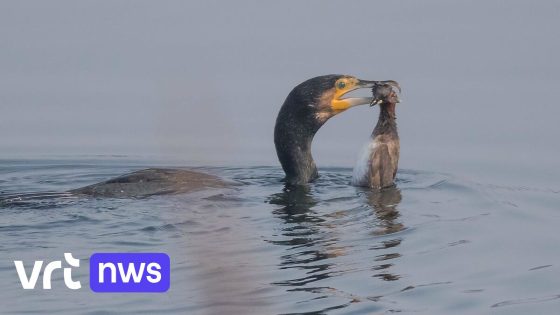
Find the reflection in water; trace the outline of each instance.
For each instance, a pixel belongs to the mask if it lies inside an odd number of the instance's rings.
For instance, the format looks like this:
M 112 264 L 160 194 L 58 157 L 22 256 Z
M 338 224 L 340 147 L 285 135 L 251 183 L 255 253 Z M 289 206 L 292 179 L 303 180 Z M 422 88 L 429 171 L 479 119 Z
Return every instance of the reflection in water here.
M 299 186 L 295 187 L 285 187 L 282 193 L 273 195 L 269 202 L 275 204 L 283 206 L 273 212 L 275 216 L 283 220 L 284 225 L 281 230 L 281 234 L 284 238 L 277 240 L 271 240 L 270 242 L 276 245 L 281 245 L 290 246 L 290 253 L 281 257 L 282 259 L 280 266 L 283 269 L 289 269 L 293 268 L 306 270 L 307 276 L 294 279 L 276 282 L 277 285 L 289 286 L 293 286 L 297 287 L 329 277 L 330 263 L 319 263 L 328 258 L 337 255 L 336 251 L 329 251 L 328 244 L 336 242 L 336 238 L 329 237 L 329 232 L 324 230 L 324 224 L 327 220 L 311 209 L 319 203 L 313 197 L 308 186 Z
M 397 221 L 400 215 L 397 209 L 398 204 L 400 203 L 402 198 L 400 190 L 396 186 L 379 191 L 375 191 L 367 192 L 367 201 L 374 211 L 378 221 L 377 225 L 380 226 L 372 233 L 375 235 L 384 235 L 398 232 L 404 229 L 404 227 L 401 223 Z
M 0 246 L 0 262 L 8 266 L 17 258 L 31 261 L 39 257 L 51 260 L 59 259 L 56 254 L 72 248 L 77 257 L 85 257 L 102 248 L 112 251 L 164 251 L 172 258 L 172 288 L 167 294 L 142 298 L 128 294 L 110 299 L 93 299 L 87 291 L 77 292 L 61 307 L 60 301 L 66 298 L 64 290 L 54 290 L 48 295 L 22 294 L 17 290 L 3 290 L 2 313 L 53 313 L 186 314 L 270 314 L 296 313 L 319 314 L 376 314 L 411 313 L 434 314 L 499 312 L 521 314 L 529 308 L 537 314 L 556 314 L 558 305 L 556 288 L 560 287 L 558 251 L 551 250 L 560 242 L 558 212 L 559 194 L 527 187 L 515 188 L 471 183 L 445 175 L 418 171 L 400 171 L 398 179 L 399 188 L 375 192 L 349 186 L 350 169 L 323 169 L 321 179 L 308 187 L 284 189 L 278 181 L 283 172 L 279 167 L 231 168 L 216 170 L 224 178 L 241 183 L 235 190 L 199 192 L 195 194 L 159 196 L 142 199 L 68 199 L 38 192 L 63 191 L 127 172 L 132 162 L 126 161 L 120 167 L 108 162 L 100 167 L 62 162 L 57 166 L 48 161 L 40 161 L 32 168 L 25 162 L 4 163 L 0 176 L 2 197 L 22 197 L 13 203 L 1 205 Z M 0 267 L 0 281 L 11 287 L 20 286 L 11 269 Z M 87 278 L 87 272 L 75 276 Z
M 280 231 L 270 243 L 277 245 L 287 246 L 285 255 L 281 255 L 280 269 L 291 269 L 290 278 L 286 280 L 276 281 L 274 285 L 291 287 L 287 291 L 294 292 L 302 291 L 318 295 L 311 299 L 320 299 L 333 295 L 344 298 L 347 302 L 339 305 L 319 310 L 321 312 L 334 308 L 342 308 L 363 298 L 315 282 L 351 273 L 360 270 L 352 268 L 351 263 L 341 263 L 343 256 L 350 255 L 356 246 L 355 241 L 347 241 L 355 236 L 348 227 L 359 225 L 364 226 L 370 238 L 378 243 L 368 248 L 383 253 L 374 256 L 368 268 L 374 271 L 373 276 L 384 281 L 399 280 L 399 275 L 388 272 L 392 265 L 389 261 L 402 256 L 395 250 L 401 243 L 402 239 L 398 237 L 392 238 L 387 237 L 406 228 L 399 220 L 398 206 L 401 200 L 401 192 L 397 187 L 378 191 L 359 191 L 364 203 L 357 207 L 337 211 L 325 206 L 328 202 L 315 198 L 313 186 L 300 186 L 298 187 L 284 187 L 283 192 L 272 195 L 269 199 L 269 203 L 281 206 L 273 212 L 275 217 L 282 220 Z M 299 270 L 304 272 L 294 272 Z
M 368 203 L 375 212 L 377 220 L 377 226 L 371 235 L 386 235 L 398 232 L 404 229 L 404 225 L 397 221 L 400 215 L 397 208 L 402 199 L 400 190 L 394 187 L 378 191 L 374 191 L 366 193 Z M 375 261 L 381 263 L 372 267 L 376 273 L 374 276 L 383 280 L 388 281 L 398 280 L 400 276 L 389 272 L 389 268 L 394 264 L 386 262 L 401 256 L 398 252 L 393 252 L 376 256 Z M 380 241 L 378 245 L 371 247 L 376 250 L 394 249 L 401 244 L 402 239 L 397 237 L 393 239 L 385 240 Z

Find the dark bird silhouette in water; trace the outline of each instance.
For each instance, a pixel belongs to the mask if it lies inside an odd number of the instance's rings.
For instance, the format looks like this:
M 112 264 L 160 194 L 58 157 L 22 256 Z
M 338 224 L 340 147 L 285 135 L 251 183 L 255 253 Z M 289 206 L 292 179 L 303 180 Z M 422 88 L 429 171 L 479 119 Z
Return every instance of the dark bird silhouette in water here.
M 290 92 L 281 108 L 277 118 L 274 133 L 274 140 L 278 157 L 286 176 L 285 180 L 288 185 L 301 185 L 312 181 L 318 177 L 318 172 L 311 154 L 311 148 L 313 137 L 328 119 L 354 106 L 370 104 L 376 99 L 372 97 L 345 97 L 346 93 L 362 88 L 371 88 L 395 81 L 367 81 L 358 79 L 352 76 L 344 75 L 326 75 L 310 79 L 298 85 Z
M 384 84 L 385 81 L 364 81 L 348 75 L 326 75 L 310 79 L 298 85 L 290 92 L 281 108 L 277 118 L 274 133 L 274 140 L 278 157 L 286 175 L 285 179 L 288 184 L 305 184 L 317 178 L 318 174 L 315 164 L 311 155 L 311 143 L 315 134 L 328 119 L 354 106 L 369 104 L 373 101 L 374 97 L 344 97 L 348 92 L 363 88 L 370 88 Z M 67 193 L 100 197 L 139 197 L 162 194 L 177 193 L 185 193 L 208 188 L 222 188 L 232 185 L 216 176 L 193 170 L 153 168 L 134 172 L 99 183 L 72 190 Z
M 98 197 L 136 197 L 176 193 L 186 193 L 208 188 L 224 188 L 230 185 L 218 177 L 201 172 L 182 169 L 151 168 L 134 172 L 96 184 L 69 191 L 70 193 L 82 195 L 86 195 Z

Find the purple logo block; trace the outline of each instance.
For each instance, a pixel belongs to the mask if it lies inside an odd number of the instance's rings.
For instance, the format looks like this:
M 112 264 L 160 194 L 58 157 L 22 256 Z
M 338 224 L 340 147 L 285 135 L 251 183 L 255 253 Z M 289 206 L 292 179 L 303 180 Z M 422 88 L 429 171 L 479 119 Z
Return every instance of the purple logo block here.
M 170 259 L 168 255 L 164 253 L 95 253 L 90 258 L 90 287 L 92 291 L 97 292 L 166 292 L 170 286 Z

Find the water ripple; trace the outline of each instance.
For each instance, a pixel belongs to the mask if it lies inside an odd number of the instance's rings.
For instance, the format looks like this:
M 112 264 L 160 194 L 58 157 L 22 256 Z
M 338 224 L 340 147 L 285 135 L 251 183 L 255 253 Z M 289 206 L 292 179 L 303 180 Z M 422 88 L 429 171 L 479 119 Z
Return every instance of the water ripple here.
M 72 294 L 71 306 L 60 308 L 60 301 L 68 298 L 70 292 L 54 290 L 47 295 L 22 294 L 16 290 L 5 290 L 2 302 L 5 312 L 42 312 L 29 306 L 41 302 L 44 310 L 56 310 L 61 314 L 156 313 L 182 314 L 187 313 L 215 314 L 221 313 L 312 314 L 340 313 L 351 314 L 418 312 L 429 314 L 486 313 L 490 304 L 494 308 L 531 303 L 540 308 L 534 313 L 555 313 L 554 305 L 545 303 L 559 298 L 553 290 L 560 286 L 560 279 L 552 278 L 559 255 L 553 250 L 559 242 L 558 192 L 554 190 L 473 183 L 450 175 L 413 170 L 399 170 L 396 187 L 376 192 L 349 186 L 352 170 L 345 168 L 326 168 L 315 183 L 302 187 L 285 187 L 281 181 L 282 171 L 279 167 L 219 168 L 199 168 L 237 184 L 232 191 L 203 191 L 191 194 L 153 196 L 141 199 L 78 198 L 62 192 L 144 167 L 139 164 L 124 161 L 120 164 L 85 162 L 36 162 L 31 164 L 13 161 L 0 165 L 1 256 L 10 259 L 57 258 L 68 249 L 84 259 L 96 251 L 163 251 L 172 257 L 172 290 L 165 294 L 146 298 L 128 294 L 114 298 L 93 297 L 87 290 Z M 0 282 L 13 283 L 13 268 L 0 259 Z M 521 297 L 492 304 L 506 296 L 517 297 L 524 292 Z

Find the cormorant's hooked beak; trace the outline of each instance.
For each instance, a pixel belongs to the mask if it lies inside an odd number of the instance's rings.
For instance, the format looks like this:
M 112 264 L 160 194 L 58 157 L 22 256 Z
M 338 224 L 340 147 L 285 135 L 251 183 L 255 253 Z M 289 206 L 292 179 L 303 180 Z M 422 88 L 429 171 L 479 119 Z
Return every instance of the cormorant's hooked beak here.
M 369 88 L 371 89 L 377 86 L 382 85 L 389 85 L 400 92 L 401 90 L 399 84 L 395 81 L 391 80 L 383 81 L 373 81 L 363 80 L 352 78 L 347 81 L 346 88 L 341 90 L 337 91 L 332 102 L 332 106 L 334 110 L 339 111 L 343 111 L 351 107 L 368 104 L 371 106 L 377 104 L 378 100 L 375 96 L 369 97 L 355 97 L 343 98 L 344 95 L 348 93 L 358 89 Z

